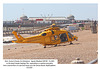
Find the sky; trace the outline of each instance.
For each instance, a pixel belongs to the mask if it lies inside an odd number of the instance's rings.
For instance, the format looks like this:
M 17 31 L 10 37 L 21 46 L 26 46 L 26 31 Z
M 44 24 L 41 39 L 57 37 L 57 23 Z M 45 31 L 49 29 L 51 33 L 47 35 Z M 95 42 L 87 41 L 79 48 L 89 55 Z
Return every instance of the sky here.
M 98 4 L 96 3 L 4 3 L 3 6 L 3 18 L 4 22 L 6 20 L 16 20 L 21 18 L 19 17 L 23 15 L 23 14 L 27 16 L 28 17 L 46 17 L 44 16 L 48 17 L 46 16 L 53 17 L 66 17 L 70 15 L 74 15 L 76 20 L 85 20 L 89 19 L 98 20 Z

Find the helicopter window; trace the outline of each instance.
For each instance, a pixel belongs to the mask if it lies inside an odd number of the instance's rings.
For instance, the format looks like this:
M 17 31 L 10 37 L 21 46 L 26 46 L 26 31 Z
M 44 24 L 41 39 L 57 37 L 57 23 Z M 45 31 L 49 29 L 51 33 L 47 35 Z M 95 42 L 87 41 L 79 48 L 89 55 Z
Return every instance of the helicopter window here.
M 73 34 L 72 36 L 72 34 L 68 32 L 69 39 L 70 37 L 72 39 Z
M 69 39 L 70 38 L 72 38 L 71 34 L 68 32 Z
M 57 35 L 55 35 L 55 40 L 58 40 L 59 38 L 59 36 Z
M 67 37 L 66 33 L 62 33 L 64 34 L 59 34 L 61 41 L 62 42 L 64 42 L 68 40 Z
M 55 35 L 55 40 L 57 37 L 57 35 Z
M 43 33 L 42 36 L 46 36 L 46 33 Z
M 52 34 L 54 34 L 54 31 L 52 31 Z

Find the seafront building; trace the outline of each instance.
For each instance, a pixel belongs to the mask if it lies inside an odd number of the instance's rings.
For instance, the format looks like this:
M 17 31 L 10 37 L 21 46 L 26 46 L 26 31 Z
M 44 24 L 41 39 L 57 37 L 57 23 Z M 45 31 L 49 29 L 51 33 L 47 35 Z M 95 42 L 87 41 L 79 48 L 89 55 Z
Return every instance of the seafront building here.
M 67 17 L 29 17 L 29 18 L 25 15 L 24 14 L 20 17 L 21 18 L 14 21 L 3 21 L 4 25 L 6 23 L 7 24 L 18 23 L 23 24 L 21 23 L 26 24 L 31 24 L 29 23 L 38 24 L 50 24 L 54 23 L 59 24 L 64 24 L 77 23 L 82 23 L 92 21 L 88 19 L 89 20 L 75 20 L 75 16 L 74 15 L 70 15 Z

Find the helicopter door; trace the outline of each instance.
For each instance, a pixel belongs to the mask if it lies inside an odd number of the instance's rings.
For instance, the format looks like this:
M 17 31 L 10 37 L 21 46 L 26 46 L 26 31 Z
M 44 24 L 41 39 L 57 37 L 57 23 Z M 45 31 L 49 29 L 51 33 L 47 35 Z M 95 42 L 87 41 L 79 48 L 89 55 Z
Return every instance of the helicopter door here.
M 64 34 L 59 34 L 61 41 L 62 42 L 68 41 L 68 39 L 66 33 L 62 33 Z

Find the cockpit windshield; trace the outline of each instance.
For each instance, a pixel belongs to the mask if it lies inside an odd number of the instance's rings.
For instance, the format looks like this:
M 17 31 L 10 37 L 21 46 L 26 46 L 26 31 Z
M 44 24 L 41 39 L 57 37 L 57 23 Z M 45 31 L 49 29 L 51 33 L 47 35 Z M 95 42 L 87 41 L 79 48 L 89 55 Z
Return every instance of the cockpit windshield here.
M 74 37 L 72 36 L 74 35 L 68 32 L 69 39 L 70 38 Z

